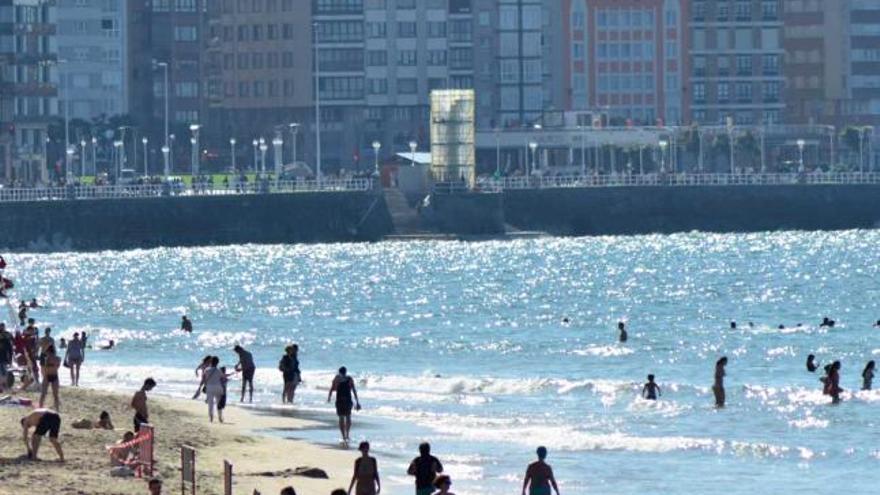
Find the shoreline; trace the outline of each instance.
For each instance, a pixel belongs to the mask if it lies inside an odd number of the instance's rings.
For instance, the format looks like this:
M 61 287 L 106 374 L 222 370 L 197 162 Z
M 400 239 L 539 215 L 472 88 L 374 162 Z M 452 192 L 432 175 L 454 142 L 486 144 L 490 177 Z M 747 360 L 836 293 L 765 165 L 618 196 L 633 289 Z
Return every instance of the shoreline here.
M 157 476 L 163 479 L 165 492 L 175 493 L 180 483 L 180 446 L 186 444 L 195 447 L 199 494 L 223 494 L 223 460 L 233 464 L 233 492 L 250 495 L 256 488 L 262 495 L 275 494 L 290 484 L 301 495 L 326 495 L 336 488 L 347 488 L 352 463 L 358 452 L 297 439 L 274 436 L 271 432 L 293 431 L 327 424 L 311 419 L 299 418 L 294 414 L 273 414 L 272 410 L 230 405 L 225 411 L 226 423 L 208 423 L 205 402 L 156 395 L 149 396 L 150 415 L 156 434 L 155 452 Z M 146 493 L 146 480 L 111 477 L 109 459 L 103 446 L 113 443 L 132 427 L 128 393 L 110 392 L 96 389 L 63 387 L 61 391 L 61 407 L 62 425 L 60 438 L 67 462 L 60 464 L 47 440 L 41 444 L 39 463 L 25 459 L 18 419 L 30 411 L 30 407 L 0 407 L 0 486 L 20 494 L 38 485 L 47 493 L 65 493 L 74 487 L 81 492 L 95 495 Z M 111 413 L 115 431 L 73 429 L 70 424 L 82 418 L 95 418 L 103 409 Z M 303 466 L 323 469 L 330 479 L 317 479 L 291 475 L 293 470 Z M 39 393 L 27 392 L 14 395 L 37 400 Z

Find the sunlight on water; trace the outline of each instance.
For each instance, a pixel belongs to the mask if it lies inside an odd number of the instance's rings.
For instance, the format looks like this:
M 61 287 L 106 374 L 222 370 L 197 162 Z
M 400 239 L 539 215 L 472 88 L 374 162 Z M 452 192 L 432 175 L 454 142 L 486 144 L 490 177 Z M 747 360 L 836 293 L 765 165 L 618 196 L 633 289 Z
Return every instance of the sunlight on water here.
M 878 392 L 859 392 L 863 363 L 880 355 L 879 330 L 870 325 L 880 317 L 880 231 L 719 235 L 715 234 L 529 240 L 510 242 L 429 242 L 138 250 L 119 252 L 9 255 L 7 275 L 16 281 L 15 296 L 38 298 L 46 307 L 32 314 L 63 337 L 87 330 L 93 342 L 115 340 L 118 349 L 88 353 L 83 382 L 109 388 L 132 388 L 148 374 L 158 379 L 160 392 L 186 397 L 195 390 L 193 369 L 204 353 L 218 354 L 227 365 L 235 364 L 231 348 L 236 342 L 253 350 L 258 362 L 257 382 L 260 403 L 277 402 L 281 378 L 276 369 L 284 344 L 299 343 L 305 383 L 298 407 L 329 415 L 325 391 L 337 366 L 346 365 L 357 379 L 366 410 L 355 421 L 368 424 L 354 434 L 369 437 L 378 451 L 403 463 L 421 439 L 430 438 L 452 472 L 459 495 L 512 493 L 535 445 L 546 444 L 565 493 L 668 494 L 706 493 L 724 482 L 728 493 L 789 493 L 831 490 L 830 480 L 846 475 L 847 493 L 870 493 L 878 483 Z M 831 408 L 816 375 L 804 371 L 806 354 L 815 353 L 821 363 L 843 360 L 844 405 Z M 721 354 L 730 357 L 727 381 L 729 408 L 719 412 L 712 407 L 712 365 Z M 638 398 L 646 374 L 655 373 L 664 395 L 655 403 Z M 410 493 L 404 466 L 388 466 L 391 493 Z M 335 441 L 332 429 L 297 434 L 317 441 Z M 181 314 L 190 314 L 195 324 L 194 336 L 178 331 Z M 617 344 L 616 321 L 627 321 L 629 343 Z M 824 315 L 839 323 L 832 329 L 817 327 Z

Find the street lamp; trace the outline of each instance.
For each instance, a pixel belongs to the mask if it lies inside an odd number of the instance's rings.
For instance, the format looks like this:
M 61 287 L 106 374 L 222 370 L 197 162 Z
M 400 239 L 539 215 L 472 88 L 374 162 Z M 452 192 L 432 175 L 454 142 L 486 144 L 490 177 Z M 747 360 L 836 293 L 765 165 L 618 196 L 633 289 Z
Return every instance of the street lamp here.
M 666 173 L 665 160 L 665 151 L 668 145 L 668 141 L 664 140 L 660 140 L 658 144 L 660 149 L 661 159 L 661 167 L 660 172 L 664 174 Z
M 163 155 L 164 175 L 166 182 L 167 182 L 170 171 L 169 162 L 170 147 L 164 144 L 161 149 Z
M 282 169 L 282 148 L 284 143 L 280 135 L 274 138 L 272 142 L 274 150 L 274 170 L 276 185 L 280 178 L 281 173 Z
M 268 149 L 268 146 L 264 138 L 260 138 L 259 143 L 260 157 L 260 172 L 263 177 L 265 174 L 265 167 L 266 153 Z
M 81 163 L 81 172 L 80 176 L 82 180 L 86 173 L 86 151 L 87 141 L 83 138 L 80 143 Z
M 496 178 L 500 177 L 500 166 L 501 162 L 500 149 L 500 129 L 494 128 L 494 133 L 496 148 L 496 169 L 495 174 Z
M 237 144 L 236 138 L 232 137 L 229 140 L 231 155 L 231 162 L 232 172 L 235 173 L 236 171 L 236 142 Z
M 176 135 L 172 133 L 169 136 L 169 173 L 173 173 L 175 165 L 174 142 L 175 144 Z
M 528 144 L 531 154 L 531 167 L 533 171 L 535 167 L 536 151 L 538 146 L 538 142 L 532 141 Z M 526 170 L 526 177 L 529 177 L 531 174 L 529 163 L 527 163 Z
M 409 146 L 411 153 L 411 166 L 413 166 L 414 168 L 415 162 L 415 155 L 418 145 L 418 143 L 414 140 L 413 140 L 409 142 Z
M 253 171 L 256 173 L 258 169 L 258 157 L 259 143 L 257 139 L 252 140 L 253 152 Z
M 292 163 L 295 165 L 297 161 L 297 137 L 298 131 L 300 124 L 296 123 L 290 123 L 288 125 L 290 129 L 291 133 L 292 153 Z
M 379 169 L 379 152 L 381 148 L 381 143 L 377 140 L 372 142 L 372 147 L 374 151 L 374 168 L 375 166 L 374 175 L 375 177 L 379 177 L 380 174 Z
M 806 143 L 804 139 L 797 139 L 796 143 L 799 150 L 799 172 L 802 173 L 805 171 L 804 160 L 804 149 Z
M 122 152 L 123 142 L 120 140 L 115 140 L 113 144 L 115 151 L 116 171 L 115 178 L 117 185 L 121 174 L 122 164 Z
M 199 131 L 201 126 L 198 124 L 191 124 L 189 128 L 192 133 L 191 143 L 192 145 L 192 157 L 191 172 L 193 177 L 198 176 L 199 172 L 200 147 L 199 144 Z
M 148 143 L 149 141 L 147 137 L 143 137 L 141 141 L 143 146 L 144 166 L 144 177 L 149 177 L 148 160 Z
M 97 138 L 92 136 L 91 140 L 92 148 L 92 160 L 93 172 L 96 178 L 97 178 L 98 173 L 97 175 L 96 155 L 97 143 Z
M 734 129 L 734 121 L 732 117 L 728 116 L 726 119 L 726 125 L 728 136 L 729 153 L 730 167 L 730 172 L 732 176 L 735 173 L 734 156 L 734 143 L 733 139 Z
M 156 66 L 164 68 L 164 102 L 165 106 L 164 111 L 164 147 L 169 147 L 169 103 L 170 99 L 169 88 L 169 76 L 168 74 L 169 66 L 167 62 L 157 62 Z

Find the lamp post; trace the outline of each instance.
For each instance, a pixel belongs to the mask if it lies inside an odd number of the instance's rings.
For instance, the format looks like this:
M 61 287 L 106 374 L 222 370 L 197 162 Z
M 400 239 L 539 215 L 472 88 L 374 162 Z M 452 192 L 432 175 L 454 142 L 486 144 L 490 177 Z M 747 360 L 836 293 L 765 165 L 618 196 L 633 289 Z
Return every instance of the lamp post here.
M 260 170 L 261 176 L 265 176 L 266 170 L 266 153 L 268 149 L 268 145 L 264 138 L 260 138 L 259 142 L 260 158 Z
M 144 177 L 149 177 L 149 170 L 148 165 L 149 161 L 148 156 L 148 143 L 149 141 L 147 137 L 143 137 L 141 141 L 143 146 L 144 170 Z
M 236 142 L 237 144 L 236 138 L 233 137 L 229 139 L 231 157 L 231 161 L 232 173 L 236 173 L 237 169 L 236 168 Z
M 121 174 L 122 164 L 122 154 L 123 142 L 119 140 L 115 140 L 113 144 L 114 145 L 116 166 L 115 180 L 118 183 Z
M 581 144 L 581 176 L 586 178 L 586 132 L 584 126 L 578 126 L 579 133 Z
M 170 149 L 167 145 L 163 145 L 161 149 L 163 156 L 164 173 L 164 177 L 167 182 L 170 171 L 169 163 L 169 159 Z
M 698 143 L 698 169 L 699 173 L 703 173 L 704 169 L 703 143 L 702 134 L 702 130 L 698 127 L 696 131 L 697 135 Z
M 169 173 L 173 173 L 175 162 L 174 145 L 176 137 L 173 133 L 169 135 L 169 143 L 170 141 L 169 148 Z
M 799 150 L 799 172 L 802 173 L 805 171 L 804 158 L 804 149 L 806 143 L 804 139 L 797 139 L 796 143 Z
M 409 142 L 409 146 L 411 153 L 411 166 L 413 166 L 414 168 L 415 162 L 415 155 L 418 145 L 419 144 L 415 141 L 413 140 Z M 497 172 L 497 167 L 496 169 L 496 174 Z
M 259 142 L 256 138 L 252 141 L 253 151 L 253 171 L 256 173 L 258 170 L 258 158 Z
M 190 137 L 191 151 L 191 184 L 195 187 L 197 181 L 195 176 L 197 176 L 196 171 L 197 166 L 196 163 L 198 160 L 198 140 L 194 137 Z
M 274 150 L 274 171 L 276 186 L 279 181 L 282 169 L 282 148 L 284 143 L 282 138 L 281 139 L 280 134 L 273 139 L 272 143 Z
M 73 147 L 67 144 L 65 155 L 65 171 L 66 183 L 70 184 L 72 181 L 74 175 L 71 169 L 71 163 L 73 155 L 75 151 Z
M 200 149 L 199 142 L 199 131 L 201 126 L 198 124 L 191 124 L 189 128 L 192 133 L 191 143 L 192 145 L 192 163 L 191 168 L 193 177 L 198 176 L 199 174 Z
M 85 178 L 86 170 L 86 161 L 87 141 L 83 138 L 80 143 L 81 173 L 80 175 L 81 181 L 84 176 Z
M 91 138 L 92 150 L 92 160 L 93 174 L 97 177 L 96 153 L 97 147 L 97 140 L 96 136 Z
M 291 132 L 292 154 L 292 164 L 295 165 L 297 161 L 297 139 L 298 131 L 300 124 L 296 123 L 290 123 L 289 126 Z
M 643 158 L 643 153 L 644 145 L 639 144 L 639 172 L 640 176 L 644 175 Z
M 864 147 L 865 135 L 867 130 L 866 126 L 859 129 L 859 157 L 860 155 L 859 170 L 860 174 L 863 173 L 864 159 Z
M 315 103 L 315 117 L 316 161 L 316 178 L 319 185 L 321 181 L 322 169 L 321 167 L 322 163 L 321 136 L 320 93 L 321 89 L 320 84 L 320 68 L 319 47 L 318 22 L 312 23 L 314 35 L 315 67 L 315 81 L 314 85 Z
M 379 165 L 379 152 L 381 148 L 381 143 L 377 140 L 372 142 L 372 147 L 374 151 L 374 176 L 378 178 L 380 176 Z
M 534 141 L 530 141 L 528 145 L 529 149 L 531 153 L 531 170 L 528 162 L 527 164 L 526 173 L 526 177 L 530 177 L 532 171 L 534 170 L 535 166 L 536 155 L 536 151 L 538 147 L 538 143 Z
M 665 175 L 666 172 L 665 157 L 665 151 L 668 145 L 668 141 L 661 139 L 658 144 L 660 149 L 661 161 L 661 167 L 660 172 Z

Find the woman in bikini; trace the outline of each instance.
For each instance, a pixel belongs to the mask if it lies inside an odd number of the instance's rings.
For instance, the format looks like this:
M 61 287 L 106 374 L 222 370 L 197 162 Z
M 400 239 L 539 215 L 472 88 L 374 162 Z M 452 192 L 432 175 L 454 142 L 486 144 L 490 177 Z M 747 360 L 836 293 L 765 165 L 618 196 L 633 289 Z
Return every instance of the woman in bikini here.
M 54 346 L 50 345 L 46 350 L 44 366 L 42 367 L 43 379 L 41 386 L 41 394 L 39 402 L 39 408 L 43 408 L 45 399 L 49 388 L 52 387 L 52 392 L 54 404 L 54 411 L 60 411 L 59 392 L 59 381 L 58 372 L 61 365 L 61 360 L 57 355 Z
M 377 460 L 369 455 L 370 446 L 368 442 L 361 442 L 359 446 L 359 451 L 363 455 L 354 462 L 354 471 L 348 492 L 350 495 L 356 484 L 355 495 L 378 495 L 381 490 L 381 484 L 378 471 Z

